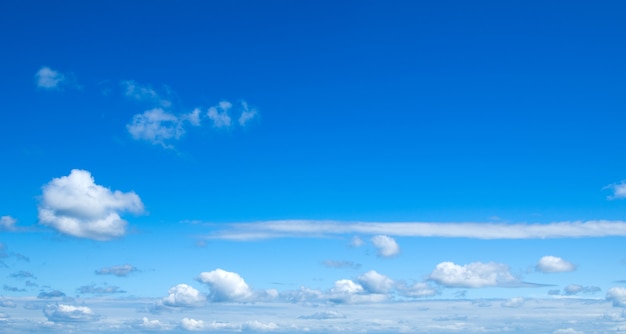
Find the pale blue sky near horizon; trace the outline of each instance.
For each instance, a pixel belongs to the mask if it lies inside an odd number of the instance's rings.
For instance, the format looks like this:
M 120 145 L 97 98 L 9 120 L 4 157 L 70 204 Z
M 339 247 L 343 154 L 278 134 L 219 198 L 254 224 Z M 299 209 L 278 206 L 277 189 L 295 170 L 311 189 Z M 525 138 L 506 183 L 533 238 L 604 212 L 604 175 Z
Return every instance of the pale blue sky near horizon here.
M 3 158 L 0 186 L 0 321 L 13 330 L 92 330 L 106 322 L 120 325 L 109 331 L 136 329 L 227 331 L 360 331 L 355 323 L 369 316 L 350 307 L 396 304 L 399 318 L 371 332 L 505 330 L 509 314 L 503 311 L 492 327 L 470 308 L 453 315 L 434 313 L 428 330 L 410 322 L 405 303 L 500 300 L 503 309 L 563 299 L 582 300 L 619 313 L 603 330 L 618 333 L 626 328 L 625 306 L 626 166 L 623 139 L 626 99 L 626 4 L 620 1 L 486 1 L 468 2 L 375 1 L 303 2 L 245 0 L 224 2 L 117 1 L 84 3 L 31 1 L 0 3 L 1 95 L 0 148 Z M 265 311 L 291 302 L 303 308 L 344 308 L 340 312 L 289 319 L 229 317 L 231 306 L 246 312 L 263 303 Z M 595 319 L 580 319 L 579 328 L 556 315 L 542 330 L 557 333 L 586 333 Z M 121 315 L 99 305 L 101 298 L 136 302 L 147 311 Z M 457 327 L 437 327 L 443 317 L 457 317 Z M 520 332 L 531 330 L 520 322 L 508 329 Z M 198 318 L 204 308 L 213 310 L 210 316 Z M 53 290 L 63 295 L 46 299 Z M 172 292 L 181 283 L 190 287 Z

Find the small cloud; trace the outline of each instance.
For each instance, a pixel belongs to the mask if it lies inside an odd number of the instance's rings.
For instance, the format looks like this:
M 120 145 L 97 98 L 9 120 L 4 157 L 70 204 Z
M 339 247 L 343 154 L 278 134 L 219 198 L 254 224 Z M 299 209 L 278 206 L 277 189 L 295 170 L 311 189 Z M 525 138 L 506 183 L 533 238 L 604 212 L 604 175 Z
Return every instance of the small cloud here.
M 576 329 L 570 328 L 565 328 L 563 329 L 558 329 L 553 332 L 553 334 L 584 334 L 584 332 L 575 330 Z
M 128 264 L 123 264 L 125 265 L 119 265 L 108 267 L 104 267 L 100 269 L 95 271 L 95 274 L 100 275 L 113 275 L 119 277 L 125 277 L 132 273 L 136 272 L 139 270 L 137 268 L 133 266 Z
M 239 124 L 243 127 L 247 125 L 250 121 L 256 117 L 257 113 L 256 109 L 252 108 L 249 107 L 247 103 L 243 100 L 242 105 L 243 111 L 242 111 L 240 116 L 238 120 Z
M 102 295 L 106 294 L 125 293 L 125 291 L 120 289 L 118 286 L 97 286 L 94 284 L 90 284 L 92 285 L 87 285 L 79 287 L 77 290 L 80 294 L 93 294 Z
M 219 128 L 225 127 L 227 128 L 231 126 L 231 118 L 227 112 L 232 108 L 232 104 L 227 101 L 221 101 L 218 105 L 209 108 L 207 114 L 208 118 L 213 122 L 213 126 Z
M 548 291 L 548 295 L 560 295 L 561 291 L 558 289 L 552 289 Z
M 465 265 L 458 265 L 452 262 L 443 262 L 438 264 L 429 277 L 428 279 L 446 287 L 471 288 L 476 288 L 502 286 L 507 286 L 519 284 L 519 280 L 509 272 L 509 267 L 503 264 L 490 262 L 490 263 L 475 262 Z
M 351 241 L 350 246 L 355 247 L 359 247 L 363 245 L 363 243 L 362 239 L 358 236 L 354 236 Z
M 12 278 L 19 279 L 35 278 L 35 277 L 32 273 L 25 271 L 19 271 L 10 275 Z
M 559 257 L 551 256 L 545 256 L 540 259 L 535 267 L 537 271 L 545 273 L 551 273 L 570 272 L 576 269 L 575 265 Z
M 611 184 L 604 187 L 603 190 L 609 189 L 614 193 L 611 195 L 607 196 L 607 199 L 611 200 L 618 199 L 622 199 L 626 198 L 626 181 L 622 181 L 618 184 Z
M 310 319 L 316 320 L 337 319 L 345 319 L 346 317 L 345 315 L 339 312 L 333 311 L 325 311 L 321 312 L 317 312 L 309 315 L 304 315 L 297 317 L 300 319 Z
M 198 331 L 203 329 L 204 327 L 204 322 L 201 320 L 197 320 L 190 318 L 186 318 L 186 317 L 181 320 L 181 326 L 184 330 L 191 331 Z
M 18 221 L 10 216 L 3 216 L 1 217 L 0 218 L 0 231 L 15 231 L 16 229 L 15 225 L 16 223 Z
M 16 308 L 16 306 L 15 302 L 11 299 L 3 297 L 0 297 L 0 307 L 9 308 Z
M 85 322 L 97 320 L 99 318 L 89 307 L 81 306 L 77 306 L 61 304 L 49 304 L 44 308 L 44 313 L 49 321 L 56 322 Z
M 361 264 L 355 263 L 351 261 L 339 261 L 327 260 L 323 262 L 323 265 L 329 268 L 344 268 L 359 269 L 361 266 Z
M 517 308 L 521 307 L 524 303 L 525 302 L 524 298 L 519 297 L 515 297 L 502 302 L 501 305 L 502 307 L 511 308 Z
M 396 284 L 396 288 L 403 296 L 413 298 L 421 298 L 434 296 L 439 294 L 439 291 L 428 284 L 423 282 L 417 282 L 412 285 L 408 285 L 405 283 L 401 282 Z M 460 291 L 456 293 L 462 292 L 462 295 L 455 294 L 456 297 L 465 297 L 465 291 Z
M 133 326 L 134 328 L 146 330 L 165 330 L 170 329 L 168 325 L 160 322 L 159 320 L 151 320 L 146 317 L 144 317 L 139 321 L 135 322 Z
M 200 273 L 198 280 L 210 287 L 211 291 L 209 296 L 212 301 L 220 302 L 237 301 L 245 301 L 253 296 L 253 291 L 239 274 L 233 272 L 229 272 L 218 268 L 218 269 L 208 272 L 204 272 Z
M 4 286 L 3 284 L 3 289 L 4 291 L 13 292 L 23 292 L 27 291 L 25 289 L 11 286 L 5 284 Z
M 611 288 L 607 291 L 606 300 L 612 302 L 614 307 L 626 307 L 626 288 L 622 287 L 614 287 L 612 288 Z
M 206 302 L 206 297 L 197 290 L 190 286 L 185 284 L 178 284 L 168 290 L 168 296 L 162 299 L 162 303 L 167 306 L 174 307 L 196 307 L 201 306 Z
M 130 123 L 125 126 L 133 139 L 146 141 L 156 145 L 160 145 L 166 148 L 174 148 L 166 142 L 172 139 L 179 139 L 185 132 L 181 120 L 174 114 L 167 112 L 160 108 L 156 108 L 143 113 L 134 115 Z
M 357 280 L 365 290 L 370 293 L 376 293 L 383 294 L 387 293 L 391 290 L 394 285 L 394 281 L 388 277 L 377 272 L 373 270 L 371 270 L 362 275 L 357 278 Z
M 65 83 L 67 79 L 63 74 L 48 67 L 42 67 L 37 71 L 35 75 L 36 83 L 37 87 L 44 89 L 48 89 L 49 90 L 58 88 Z
M 398 254 L 400 250 L 398 245 L 394 239 L 385 235 L 378 235 L 371 238 L 373 244 L 377 249 L 378 255 L 384 257 L 389 257 L 394 256 Z
M 598 287 L 594 286 L 584 286 L 576 284 L 570 284 L 563 289 L 566 296 L 567 295 L 576 295 L 580 293 L 595 293 L 600 291 L 602 290 Z
M 120 213 L 125 212 L 142 213 L 144 208 L 139 196 L 133 192 L 112 191 L 108 188 L 95 184 L 94 179 L 87 170 L 73 169 L 69 175 L 54 179 L 47 184 L 43 186 L 42 198 L 38 208 L 40 224 L 49 226 L 62 233 L 76 237 L 98 240 L 106 240 L 125 235 L 127 222 L 120 217 Z
M 48 299 L 64 297 L 66 296 L 66 294 L 58 290 L 51 290 L 53 291 L 46 292 L 42 291 L 38 294 L 37 298 L 42 299 Z
M 140 84 L 132 80 L 127 80 L 120 83 L 122 87 L 124 96 L 128 97 L 137 101 L 153 103 L 163 107 L 169 107 L 172 103 L 167 99 L 162 98 L 156 91 L 149 86 Z

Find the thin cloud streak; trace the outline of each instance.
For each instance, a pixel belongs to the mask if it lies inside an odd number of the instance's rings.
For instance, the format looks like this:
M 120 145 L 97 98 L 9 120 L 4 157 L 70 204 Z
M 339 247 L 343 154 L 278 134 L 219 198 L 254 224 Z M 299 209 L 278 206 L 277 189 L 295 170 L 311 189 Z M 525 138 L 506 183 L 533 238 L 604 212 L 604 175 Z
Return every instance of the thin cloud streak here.
M 382 234 L 397 237 L 430 237 L 453 238 L 489 239 L 533 239 L 566 238 L 613 237 L 626 237 L 626 221 L 597 220 L 583 221 L 566 221 L 541 224 L 518 223 L 514 224 L 480 223 L 471 222 L 463 223 L 456 222 L 446 223 L 420 222 L 352 222 L 301 220 L 280 220 L 278 221 L 266 221 L 247 223 L 237 223 L 229 224 L 227 228 L 215 231 L 207 236 L 208 239 L 216 239 L 240 241 L 279 238 L 318 238 L 352 234 L 377 235 Z

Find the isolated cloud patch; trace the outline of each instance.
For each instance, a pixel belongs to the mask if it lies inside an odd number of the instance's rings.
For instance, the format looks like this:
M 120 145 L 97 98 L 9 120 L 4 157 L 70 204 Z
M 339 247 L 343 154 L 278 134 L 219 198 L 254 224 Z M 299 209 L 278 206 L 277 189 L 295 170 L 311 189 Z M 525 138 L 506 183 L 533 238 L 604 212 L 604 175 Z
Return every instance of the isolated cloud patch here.
M 0 231 L 12 231 L 16 230 L 15 224 L 18 221 L 10 216 L 3 216 L 1 217 L 0 218 Z
M 191 331 L 196 331 L 204 329 L 204 322 L 201 320 L 197 320 L 190 318 L 186 318 L 186 317 L 181 320 L 181 326 L 184 330 Z
M 128 131 L 134 139 L 147 141 L 153 144 L 158 144 L 166 147 L 171 147 L 165 143 L 166 141 L 172 139 L 179 139 L 185 132 L 182 121 L 174 114 L 167 112 L 160 108 L 156 108 L 143 113 L 134 115 L 131 121 L 127 126 Z
M 388 295 L 379 293 L 370 293 L 360 284 L 348 279 L 343 279 L 341 280 L 335 281 L 334 286 L 330 290 L 327 297 L 330 302 L 341 304 L 375 303 L 384 301 L 388 299 Z
M 626 288 L 622 287 L 615 287 L 611 288 L 607 291 L 606 300 L 612 302 L 613 306 L 618 307 L 626 307 Z
M 626 198 L 626 181 L 622 181 L 619 183 L 611 184 L 603 188 L 604 190 L 608 189 L 612 191 L 612 195 L 607 196 L 607 199 L 611 200 L 616 199 L 622 199 Z
M 65 75 L 48 67 L 42 67 L 37 71 L 35 75 L 36 83 L 37 87 L 44 89 L 54 89 L 60 86 L 65 83 L 66 79 Z
M 297 317 L 300 319 L 312 319 L 316 320 L 337 319 L 345 319 L 346 315 L 336 311 L 323 311 L 321 312 L 316 312 L 312 314 L 308 315 L 304 315 Z
M 77 290 L 78 293 L 83 294 L 90 294 L 103 295 L 108 294 L 125 293 L 125 291 L 121 289 L 117 286 L 97 286 L 94 284 L 90 284 L 92 285 L 87 285 L 79 287 Z
M 344 268 L 359 269 L 361 266 L 361 264 L 350 261 L 341 261 L 327 260 L 323 262 L 323 265 L 329 268 Z
M 98 316 L 88 307 L 84 306 L 77 306 L 61 304 L 50 304 L 45 307 L 44 312 L 49 321 L 58 322 L 85 322 L 97 320 Z
M 95 184 L 94 179 L 88 171 L 75 169 L 67 176 L 55 178 L 43 187 L 43 192 L 39 208 L 39 223 L 51 227 L 62 233 L 77 237 L 99 240 L 106 240 L 125 235 L 127 222 L 120 217 L 122 212 L 142 213 L 144 208 L 139 196 L 133 192 L 112 191 L 108 188 Z
M 190 286 L 185 284 L 178 284 L 168 290 L 168 296 L 162 299 L 162 303 L 167 306 L 176 307 L 196 307 L 201 306 L 206 302 L 206 297 L 197 290 Z
M 376 235 L 371 240 L 374 246 L 377 250 L 379 256 L 385 257 L 389 257 L 397 255 L 399 253 L 400 249 L 398 245 L 394 239 L 385 235 Z
M 392 289 L 394 285 L 394 281 L 388 277 L 377 272 L 373 270 L 371 270 L 362 275 L 357 278 L 357 280 L 360 284 L 367 292 L 372 293 L 388 293 Z
M 209 296 L 212 301 L 220 302 L 237 301 L 245 301 L 253 296 L 253 292 L 252 290 L 240 275 L 234 272 L 229 272 L 218 268 L 218 269 L 208 272 L 204 272 L 200 273 L 198 280 L 210 287 L 210 292 Z
M 123 264 L 125 265 L 119 265 L 108 267 L 104 267 L 100 269 L 95 271 L 95 274 L 100 275 L 112 275 L 120 277 L 125 277 L 134 272 L 136 272 L 139 270 L 137 268 L 133 266 L 128 264 Z
M 45 292 L 47 291 L 42 291 L 38 294 L 37 298 L 42 299 L 49 299 L 65 297 L 67 295 L 61 291 L 57 290 L 52 290 L 52 291 Z
M 535 267 L 537 271 L 547 273 L 551 273 L 570 272 L 576 269 L 575 265 L 559 257 L 551 256 L 543 256 L 538 262 Z
M 497 287 L 495 286 L 511 286 L 519 280 L 511 274 L 507 265 L 493 262 L 487 263 L 476 262 L 465 265 L 458 265 L 452 262 L 443 262 L 438 264 L 431 274 L 429 275 L 429 279 L 445 287 L 468 288 Z
M 128 80 L 126 81 L 122 81 L 121 84 L 123 90 L 123 94 L 127 97 L 139 101 L 153 103 L 157 104 L 163 107 L 167 107 L 171 105 L 171 102 L 167 99 L 160 96 L 154 89 L 149 86 L 140 84 L 132 80 Z

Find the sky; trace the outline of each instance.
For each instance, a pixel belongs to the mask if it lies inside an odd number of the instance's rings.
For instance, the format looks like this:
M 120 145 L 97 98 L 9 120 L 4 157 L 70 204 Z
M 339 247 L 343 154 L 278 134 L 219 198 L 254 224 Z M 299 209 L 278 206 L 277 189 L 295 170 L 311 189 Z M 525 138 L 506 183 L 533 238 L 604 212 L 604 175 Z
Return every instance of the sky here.
M 244 1 L 26 1 L 0 2 L 0 94 L 3 104 L 0 116 L 0 286 L 0 332 L 88 332 L 333 333 L 626 333 L 626 165 L 623 132 L 626 116 L 626 4 L 622 1 Z

